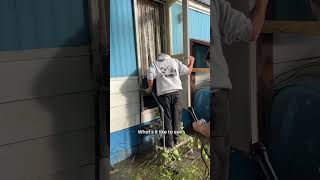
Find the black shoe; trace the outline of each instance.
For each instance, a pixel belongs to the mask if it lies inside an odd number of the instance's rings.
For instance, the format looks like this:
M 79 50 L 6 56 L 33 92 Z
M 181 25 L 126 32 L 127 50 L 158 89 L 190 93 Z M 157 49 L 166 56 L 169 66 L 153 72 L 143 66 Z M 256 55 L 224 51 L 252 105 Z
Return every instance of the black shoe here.
M 179 140 L 180 139 L 174 139 L 174 145 L 177 145 Z
M 175 145 L 177 145 L 179 143 L 180 137 L 181 136 L 174 136 L 173 139 Z

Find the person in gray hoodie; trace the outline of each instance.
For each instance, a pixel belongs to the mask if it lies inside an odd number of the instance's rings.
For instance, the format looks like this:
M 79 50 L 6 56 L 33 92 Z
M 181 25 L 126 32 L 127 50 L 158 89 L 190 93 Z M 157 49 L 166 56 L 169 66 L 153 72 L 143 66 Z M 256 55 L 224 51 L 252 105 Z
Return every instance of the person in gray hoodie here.
M 160 103 L 164 110 L 164 123 L 165 131 L 167 132 L 165 142 L 166 147 L 171 148 L 178 142 L 181 119 L 181 109 L 182 95 L 181 93 L 182 89 L 182 85 L 180 77 L 181 76 L 190 74 L 192 72 L 194 61 L 194 57 L 190 56 L 188 66 L 184 65 L 181 61 L 170 57 L 169 55 L 161 53 L 156 60 L 150 66 L 147 73 L 148 87 L 146 90 L 147 94 L 151 92 L 153 87 L 154 79 L 156 80 L 157 94 Z M 164 143 L 161 139 L 159 143 Z
M 229 96 L 229 92 L 232 88 L 231 82 L 229 78 L 229 72 L 227 63 L 223 54 L 222 43 L 229 44 L 239 41 L 256 41 L 262 29 L 264 23 L 268 0 L 256 0 L 254 9 L 251 17 L 248 17 L 241 12 L 233 9 L 228 1 L 224 0 L 211 0 L 210 5 L 210 20 L 211 26 L 210 33 L 210 84 L 213 95 L 212 103 L 213 115 L 213 119 L 211 124 L 213 131 L 211 134 L 208 124 L 200 124 L 194 123 L 193 128 L 197 131 L 207 136 L 209 135 L 212 142 L 211 155 L 212 164 L 211 165 L 211 179 L 218 180 L 227 180 L 229 172 L 230 135 L 230 127 Z

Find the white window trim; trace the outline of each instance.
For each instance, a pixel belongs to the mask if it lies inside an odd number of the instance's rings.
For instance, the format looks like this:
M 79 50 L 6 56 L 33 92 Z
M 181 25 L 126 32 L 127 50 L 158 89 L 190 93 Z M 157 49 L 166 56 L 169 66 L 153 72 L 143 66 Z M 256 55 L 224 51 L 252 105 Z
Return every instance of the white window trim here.
M 210 7 L 207 6 L 197 2 L 193 1 L 189 1 L 189 8 L 195 11 L 197 11 L 204 14 L 210 15 Z M 180 5 L 182 5 L 182 0 L 177 0 L 177 2 L 176 3 Z

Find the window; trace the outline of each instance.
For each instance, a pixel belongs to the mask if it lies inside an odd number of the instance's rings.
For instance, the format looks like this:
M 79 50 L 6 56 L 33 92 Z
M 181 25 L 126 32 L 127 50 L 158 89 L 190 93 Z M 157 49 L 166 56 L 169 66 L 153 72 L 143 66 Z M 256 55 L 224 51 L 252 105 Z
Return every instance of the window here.
M 190 47 L 191 55 L 195 57 L 196 61 L 195 62 L 193 71 L 190 78 L 191 92 L 191 104 L 193 105 L 194 100 L 194 96 L 197 90 L 201 88 L 202 87 L 210 86 L 210 78 L 209 63 L 211 63 L 207 60 L 210 60 L 210 43 L 208 42 L 201 41 L 192 39 L 191 41 L 190 39 Z
M 150 65 L 156 58 L 160 53 L 164 52 L 165 27 L 164 22 L 164 4 L 151 0 L 137 0 L 137 9 L 136 13 L 137 23 L 137 35 L 139 60 L 141 65 L 141 72 L 142 84 L 143 88 L 147 88 L 148 86 L 146 77 L 147 71 Z M 143 99 L 143 103 L 144 109 L 149 109 L 157 107 L 155 100 L 153 99 L 152 95 L 148 95 L 144 94 Z M 155 83 L 154 81 L 154 90 L 156 90 Z
M 149 66 L 156 58 L 158 54 L 164 50 L 164 27 L 163 4 L 150 0 L 137 0 L 137 11 L 138 31 L 139 51 L 138 51 L 141 64 L 141 74 L 146 78 L 146 73 Z

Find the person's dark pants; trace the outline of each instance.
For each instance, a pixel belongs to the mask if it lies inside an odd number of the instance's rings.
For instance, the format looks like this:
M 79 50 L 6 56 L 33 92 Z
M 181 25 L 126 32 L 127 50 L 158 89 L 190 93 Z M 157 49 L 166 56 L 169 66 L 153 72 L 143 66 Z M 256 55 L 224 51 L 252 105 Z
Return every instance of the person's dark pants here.
M 228 180 L 229 164 L 230 142 L 230 125 L 229 102 L 229 90 L 219 90 L 213 94 L 211 107 L 214 113 L 213 120 L 211 124 L 213 132 L 211 135 L 211 140 L 213 140 L 211 146 L 211 155 L 212 159 L 211 172 L 211 179 L 216 180 Z
M 179 132 L 180 128 L 181 118 L 181 110 L 182 98 L 181 91 L 177 91 L 175 92 L 164 94 L 159 96 L 159 101 L 164 110 L 164 126 L 166 131 L 176 132 Z M 176 141 L 177 141 L 179 136 L 178 133 L 175 133 L 171 134 L 167 134 L 165 135 L 166 139 L 166 144 L 169 146 L 173 146 L 175 140 Z

